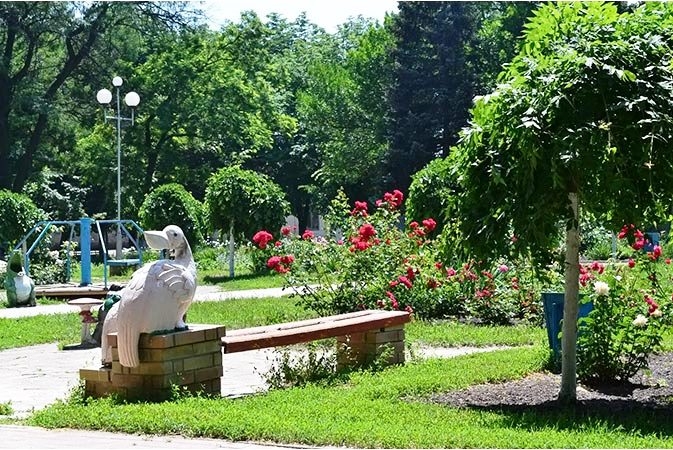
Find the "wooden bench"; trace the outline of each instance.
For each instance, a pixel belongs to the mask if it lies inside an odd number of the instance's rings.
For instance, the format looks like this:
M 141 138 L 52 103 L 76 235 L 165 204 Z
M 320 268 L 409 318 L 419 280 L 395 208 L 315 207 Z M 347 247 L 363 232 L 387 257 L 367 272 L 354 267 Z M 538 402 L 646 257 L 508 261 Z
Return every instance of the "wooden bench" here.
M 224 354 L 273 347 L 284 346 L 335 337 L 337 338 L 337 367 L 365 364 L 384 354 L 387 358 L 385 363 L 396 364 L 404 362 L 404 325 L 410 321 L 410 313 L 403 311 L 366 310 L 356 312 L 293 322 L 227 331 L 221 339 Z

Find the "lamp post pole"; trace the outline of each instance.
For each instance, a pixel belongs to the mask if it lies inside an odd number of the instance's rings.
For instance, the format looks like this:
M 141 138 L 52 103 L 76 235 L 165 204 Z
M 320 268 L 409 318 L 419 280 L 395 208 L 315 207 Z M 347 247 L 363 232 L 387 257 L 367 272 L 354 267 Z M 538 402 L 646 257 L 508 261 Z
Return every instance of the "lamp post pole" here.
M 132 126 L 134 123 L 134 112 L 140 101 L 139 95 L 132 91 L 128 92 L 124 98 L 125 104 L 131 108 L 131 117 L 123 117 L 121 113 L 120 88 L 124 82 L 121 77 L 117 76 L 113 78 L 112 83 L 115 88 L 116 94 L 116 115 L 110 116 L 105 114 L 105 120 L 112 120 L 116 121 L 116 129 L 117 133 L 116 140 L 117 162 L 117 188 L 116 192 L 117 214 L 117 218 L 116 259 L 122 259 L 121 213 L 121 130 L 123 121 L 129 121 Z M 112 93 L 107 89 L 100 89 L 97 94 L 97 101 L 102 105 L 109 105 L 112 100 Z M 101 236 L 101 239 L 105 238 Z

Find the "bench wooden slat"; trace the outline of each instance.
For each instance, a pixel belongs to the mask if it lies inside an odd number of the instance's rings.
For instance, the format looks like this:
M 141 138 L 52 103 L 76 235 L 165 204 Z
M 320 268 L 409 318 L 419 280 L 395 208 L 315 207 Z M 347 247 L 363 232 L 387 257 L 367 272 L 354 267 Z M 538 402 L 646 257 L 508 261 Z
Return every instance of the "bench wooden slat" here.
M 248 335 L 271 332 L 308 326 L 348 319 L 365 316 L 370 316 L 374 313 L 378 314 L 388 312 L 386 311 L 364 310 L 355 312 L 335 315 L 284 323 L 240 329 L 232 330 L 231 331 L 227 330 L 226 337 L 235 336 Z
M 401 325 L 410 322 L 410 314 L 404 311 L 383 311 L 369 310 L 315 319 L 247 329 L 233 330 L 220 340 L 225 354 L 256 349 L 288 345 L 357 333 L 394 326 Z

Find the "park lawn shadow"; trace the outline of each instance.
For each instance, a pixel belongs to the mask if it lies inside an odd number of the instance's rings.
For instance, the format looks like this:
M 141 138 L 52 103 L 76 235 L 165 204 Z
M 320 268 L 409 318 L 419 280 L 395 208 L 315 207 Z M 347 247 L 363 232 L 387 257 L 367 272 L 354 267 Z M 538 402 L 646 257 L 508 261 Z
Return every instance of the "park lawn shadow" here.
M 503 426 L 534 431 L 547 428 L 580 432 L 600 427 L 644 435 L 673 436 L 673 364 L 673 353 L 668 352 L 651 357 L 652 373 L 644 373 L 625 382 L 606 383 L 599 385 L 577 385 L 577 401 L 569 406 L 560 402 L 556 399 L 560 389 L 560 375 L 547 372 L 537 372 L 520 379 L 499 383 L 486 383 L 459 390 L 433 395 L 430 402 L 451 407 L 493 412 L 500 416 Z
M 578 402 L 574 405 L 562 405 L 557 400 L 544 402 L 537 405 L 508 405 L 478 406 L 469 408 L 494 412 L 500 415 L 503 426 L 534 431 L 546 428 L 579 432 L 601 427 L 622 431 L 629 434 L 644 435 L 673 436 L 673 404 L 656 401 L 652 402 L 634 403 L 631 399 L 615 400 L 592 399 Z

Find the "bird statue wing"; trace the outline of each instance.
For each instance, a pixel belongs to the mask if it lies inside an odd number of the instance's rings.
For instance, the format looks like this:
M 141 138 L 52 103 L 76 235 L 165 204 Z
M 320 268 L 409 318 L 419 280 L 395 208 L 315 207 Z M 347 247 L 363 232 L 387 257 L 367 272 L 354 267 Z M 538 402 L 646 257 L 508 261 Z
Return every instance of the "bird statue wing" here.
M 119 359 L 121 364 L 127 367 L 135 367 L 139 364 L 138 349 L 139 334 L 162 330 L 173 330 L 177 324 L 178 314 L 186 302 L 191 302 L 196 288 L 196 279 L 185 267 L 167 260 L 161 260 L 145 266 L 134 273 L 130 282 L 122 292 L 117 314 Z

